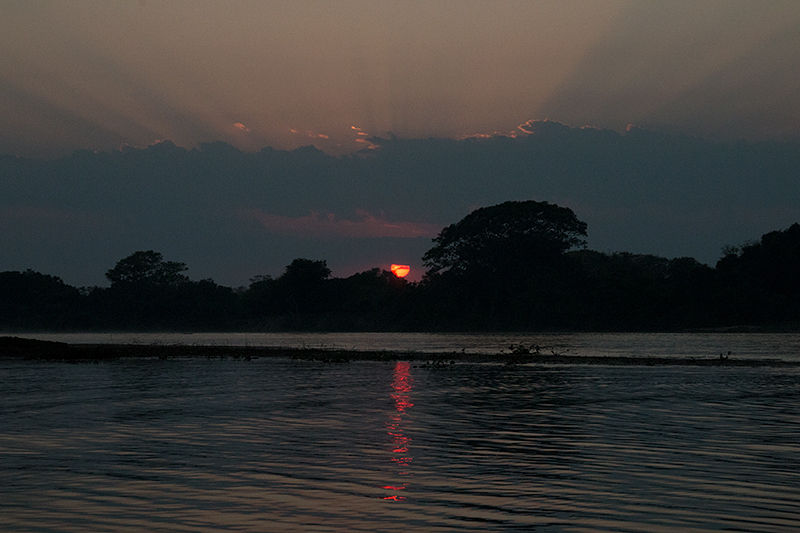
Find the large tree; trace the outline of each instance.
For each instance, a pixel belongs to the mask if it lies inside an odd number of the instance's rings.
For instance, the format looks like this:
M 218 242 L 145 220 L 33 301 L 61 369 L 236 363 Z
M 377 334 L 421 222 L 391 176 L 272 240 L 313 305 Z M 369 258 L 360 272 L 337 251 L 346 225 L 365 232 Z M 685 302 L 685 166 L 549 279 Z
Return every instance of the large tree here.
M 495 206 L 477 209 L 457 223 L 444 228 L 434 240 L 434 246 L 422 257 L 429 270 L 425 277 L 432 320 L 439 321 L 444 317 L 456 327 L 468 329 L 519 328 L 543 327 L 544 320 L 555 320 L 569 290 L 570 264 L 563 253 L 572 248 L 585 246 L 586 224 L 578 219 L 570 209 L 545 202 L 527 201 L 510 201 Z
M 546 202 L 528 201 L 510 201 L 497 205 L 475 210 L 459 222 L 444 228 L 434 240 L 435 246 L 425 253 L 423 259 L 431 274 L 443 271 L 463 272 L 478 271 L 482 273 L 515 270 L 521 263 L 527 266 L 532 262 L 540 262 L 559 255 L 572 248 L 585 246 L 587 224 L 578 219 L 572 210 Z
M 106 277 L 111 283 L 111 288 L 98 292 L 98 299 L 108 310 L 101 315 L 102 320 L 110 322 L 105 326 L 125 329 L 171 329 L 178 328 L 186 313 L 180 304 L 180 289 L 185 288 L 191 283 L 188 277 L 182 273 L 188 269 L 184 263 L 165 261 L 161 253 L 151 250 L 136 252 L 118 261 L 115 267 L 106 272 Z
M 276 289 L 274 296 L 281 311 L 302 315 L 317 312 L 325 308 L 328 296 L 327 285 L 331 272 L 325 260 L 312 260 L 303 258 L 293 259 L 291 264 L 287 266 L 284 272 L 276 281 Z
M 118 261 L 115 267 L 106 272 L 106 277 L 111 283 L 112 287 L 127 285 L 138 285 L 145 284 L 157 286 L 175 286 L 188 282 L 189 278 L 181 273 L 187 270 L 185 263 L 169 261 L 164 261 L 161 253 L 150 250 L 148 251 L 138 251 Z

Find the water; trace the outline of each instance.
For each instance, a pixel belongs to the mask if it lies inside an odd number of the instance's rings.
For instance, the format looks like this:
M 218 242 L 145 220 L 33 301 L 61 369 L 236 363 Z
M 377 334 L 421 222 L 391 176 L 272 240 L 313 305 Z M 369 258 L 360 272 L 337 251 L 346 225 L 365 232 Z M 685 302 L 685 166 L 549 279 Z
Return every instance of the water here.
M 457 363 L 443 368 L 422 368 L 411 362 L 358 362 L 334 364 L 284 359 L 221 359 L 115 360 L 93 364 L 0 360 L 0 531 L 531 531 L 793 531 L 800 526 L 800 368 L 553 366 Z
M 617 356 L 688 357 L 707 358 L 731 351 L 733 357 L 744 359 L 772 359 L 800 361 L 800 333 L 787 334 L 733 333 L 603 333 L 557 334 L 504 333 L 493 334 L 477 333 L 472 334 L 390 333 L 229 333 L 181 334 L 157 333 L 145 334 L 107 333 L 103 334 L 46 334 L 24 335 L 30 338 L 89 344 L 116 343 L 254 346 L 334 348 L 341 349 L 411 351 L 434 353 L 459 352 L 496 354 L 513 344 L 540 345 L 544 354 L 553 351 L 565 354 L 591 356 Z

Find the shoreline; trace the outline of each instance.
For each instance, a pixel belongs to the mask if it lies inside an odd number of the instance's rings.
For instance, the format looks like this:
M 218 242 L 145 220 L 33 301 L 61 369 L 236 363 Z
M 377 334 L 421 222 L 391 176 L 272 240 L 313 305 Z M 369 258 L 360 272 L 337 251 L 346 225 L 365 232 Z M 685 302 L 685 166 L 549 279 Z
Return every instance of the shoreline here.
M 359 350 L 308 348 L 162 344 L 73 344 L 16 337 L 0 336 L 0 358 L 8 358 L 70 362 L 94 362 L 130 358 L 163 360 L 180 358 L 237 359 L 248 361 L 261 358 L 284 358 L 331 363 L 346 363 L 352 361 L 403 361 L 419 362 L 432 367 L 444 367 L 457 362 L 466 363 L 500 363 L 510 366 L 526 364 L 552 365 L 676 366 L 775 367 L 800 367 L 800 361 L 789 361 L 774 359 L 737 359 L 726 355 L 717 358 L 671 357 L 591 356 L 531 353 L 507 353 L 487 354 L 454 352 L 444 353 L 432 353 L 411 351 Z

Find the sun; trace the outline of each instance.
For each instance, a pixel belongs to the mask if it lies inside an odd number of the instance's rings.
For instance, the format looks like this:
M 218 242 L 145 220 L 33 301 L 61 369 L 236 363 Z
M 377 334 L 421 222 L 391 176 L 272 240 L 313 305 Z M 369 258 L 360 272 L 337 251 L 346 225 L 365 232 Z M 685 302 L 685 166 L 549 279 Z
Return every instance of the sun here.
M 391 267 L 391 272 L 397 276 L 397 277 L 402 278 L 408 275 L 410 271 L 410 266 L 406 265 L 392 264 Z

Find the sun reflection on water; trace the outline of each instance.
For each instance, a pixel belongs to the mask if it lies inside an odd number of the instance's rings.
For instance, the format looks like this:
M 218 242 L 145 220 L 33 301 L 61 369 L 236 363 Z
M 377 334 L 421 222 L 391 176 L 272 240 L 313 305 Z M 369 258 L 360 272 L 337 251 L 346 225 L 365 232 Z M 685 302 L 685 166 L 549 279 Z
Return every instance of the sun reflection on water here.
M 405 435 L 403 420 L 406 410 L 414 405 L 411 401 L 410 394 L 413 388 L 413 378 L 410 374 L 411 363 L 398 361 L 395 366 L 392 387 L 393 391 L 391 395 L 395 403 L 395 409 L 390 415 L 386 424 L 387 434 L 391 437 L 392 455 L 392 461 L 396 466 L 398 476 L 412 476 L 410 466 L 413 459 L 410 454 L 409 449 L 411 438 Z M 405 490 L 408 485 L 407 481 L 399 484 L 385 485 L 380 488 L 387 490 L 396 491 Z M 382 499 L 400 501 L 405 500 L 406 496 L 396 495 L 384 496 Z

